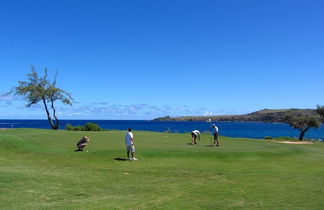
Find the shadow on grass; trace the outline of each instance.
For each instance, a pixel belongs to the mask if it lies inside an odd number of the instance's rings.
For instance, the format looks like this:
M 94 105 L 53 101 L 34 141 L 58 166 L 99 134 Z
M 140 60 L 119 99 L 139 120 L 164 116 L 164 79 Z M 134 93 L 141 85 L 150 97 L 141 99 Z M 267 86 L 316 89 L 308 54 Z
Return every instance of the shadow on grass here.
M 129 159 L 125 158 L 114 158 L 114 160 L 121 161 L 127 161 Z
M 191 142 L 189 143 L 185 143 L 188 145 L 199 145 L 197 144 L 192 144 Z
M 209 145 L 204 145 L 207 147 L 219 147 L 213 144 Z

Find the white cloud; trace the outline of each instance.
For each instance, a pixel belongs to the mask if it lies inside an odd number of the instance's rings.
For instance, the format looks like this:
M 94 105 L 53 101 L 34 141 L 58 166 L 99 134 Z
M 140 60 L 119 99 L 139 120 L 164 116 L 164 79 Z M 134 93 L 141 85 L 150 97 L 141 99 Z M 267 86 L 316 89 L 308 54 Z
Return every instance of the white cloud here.
M 9 102 L 16 101 L 18 98 L 7 93 L 2 93 L 0 96 L 0 102 L 4 102 L 8 103 Z
M 58 107 L 58 115 L 66 119 L 78 119 L 82 118 L 91 119 L 153 119 L 155 118 L 169 115 L 170 116 L 181 116 L 196 115 L 194 116 L 202 115 L 206 116 L 215 112 L 209 111 L 203 107 L 196 109 L 192 109 L 187 106 L 182 106 L 174 107 L 167 105 L 158 106 L 154 105 L 144 104 L 118 105 L 116 104 L 110 105 L 101 101 L 100 103 L 90 103 L 90 105 L 77 105 L 70 107 L 66 106 Z
M 158 117 L 169 116 L 175 117 L 180 116 L 206 116 L 214 114 L 218 114 L 225 111 L 208 110 L 206 107 L 192 108 L 186 105 L 180 106 L 161 105 L 141 104 L 132 104 L 128 105 L 116 104 L 109 104 L 105 102 L 97 102 L 91 103 L 88 104 L 76 103 L 72 106 L 68 106 L 58 103 L 56 107 L 57 115 L 60 119 L 131 119 L 139 119 L 150 120 Z M 10 115 L 14 118 L 30 118 L 27 116 L 43 117 L 45 113 L 43 106 L 40 104 L 33 105 L 29 108 L 26 108 L 21 100 L 16 97 L 8 95 L 0 95 L 0 106 L 4 112 L 0 116 L 5 117 Z

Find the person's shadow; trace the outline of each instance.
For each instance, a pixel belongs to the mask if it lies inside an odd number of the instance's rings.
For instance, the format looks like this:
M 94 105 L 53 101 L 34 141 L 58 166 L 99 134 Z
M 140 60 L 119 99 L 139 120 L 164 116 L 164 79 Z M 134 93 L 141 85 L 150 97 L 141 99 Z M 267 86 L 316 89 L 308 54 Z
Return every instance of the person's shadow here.
M 125 158 L 114 158 L 114 160 L 121 161 L 127 161 L 129 159 Z

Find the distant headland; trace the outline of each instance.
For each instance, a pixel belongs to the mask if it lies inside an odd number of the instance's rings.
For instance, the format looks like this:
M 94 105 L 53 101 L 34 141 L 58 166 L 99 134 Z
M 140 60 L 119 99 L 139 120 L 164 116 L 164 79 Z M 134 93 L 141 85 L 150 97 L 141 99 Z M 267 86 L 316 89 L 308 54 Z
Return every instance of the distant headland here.
M 211 118 L 211 121 L 247 121 L 270 122 L 283 122 L 285 116 L 289 115 L 296 116 L 316 116 L 316 114 L 315 109 L 265 109 L 247 114 L 237 115 L 225 115 L 203 116 L 192 116 L 170 117 L 171 116 L 160 117 L 152 120 L 155 121 L 207 121 Z

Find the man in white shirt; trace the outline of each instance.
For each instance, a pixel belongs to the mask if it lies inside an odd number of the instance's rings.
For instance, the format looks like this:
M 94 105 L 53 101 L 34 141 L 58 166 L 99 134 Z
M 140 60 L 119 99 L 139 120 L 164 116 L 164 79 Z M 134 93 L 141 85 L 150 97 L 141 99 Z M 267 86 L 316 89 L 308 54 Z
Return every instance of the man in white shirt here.
M 135 153 L 134 140 L 132 130 L 133 129 L 129 128 L 128 131 L 125 136 L 125 142 L 127 149 L 127 154 L 128 160 L 138 160 L 135 157 Z M 132 157 L 131 159 L 130 157 L 130 152 Z
M 216 146 L 219 146 L 218 133 L 218 127 L 214 124 L 212 124 L 212 134 L 214 137 L 214 144 L 216 144 Z
M 198 130 L 194 130 L 191 132 L 192 140 L 192 144 L 197 144 L 196 140 L 198 136 L 199 140 L 200 140 L 200 132 Z

